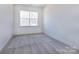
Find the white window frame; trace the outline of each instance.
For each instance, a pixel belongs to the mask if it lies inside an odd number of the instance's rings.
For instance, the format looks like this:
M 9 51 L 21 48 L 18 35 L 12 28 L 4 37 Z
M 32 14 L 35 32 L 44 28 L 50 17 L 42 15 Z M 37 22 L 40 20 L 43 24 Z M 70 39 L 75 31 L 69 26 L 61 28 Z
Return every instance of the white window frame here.
M 38 19 L 39 14 L 38 13 L 37 11 L 30 11 L 20 10 L 21 13 L 21 11 L 29 12 L 29 16 L 28 20 L 29 19 L 28 23 L 29 21 L 28 25 L 25 25 L 21 24 L 21 22 L 24 20 L 21 20 L 22 19 L 23 19 L 22 17 L 21 19 L 21 15 L 20 17 L 20 26 L 38 26 Z M 36 24 L 35 25 L 31 23 L 31 19 L 33 19 L 34 19 L 34 18 L 32 18 L 30 16 L 32 12 L 33 12 L 37 13 L 37 18 L 36 17 L 35 19 L 37 19 L 36 21 Z M 20 15 L 22 14 L 20 13 Z M 25 18 L 26 19 L 28 18 Z M 32 21 L 33 21 L 34 20 L 32 20 Z

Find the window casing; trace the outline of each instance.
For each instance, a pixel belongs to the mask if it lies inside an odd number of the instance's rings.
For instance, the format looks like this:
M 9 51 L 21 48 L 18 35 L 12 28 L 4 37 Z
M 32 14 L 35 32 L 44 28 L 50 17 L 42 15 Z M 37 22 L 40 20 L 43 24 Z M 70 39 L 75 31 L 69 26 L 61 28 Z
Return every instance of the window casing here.
M 21 10 L 20 13 L 20 26 L 38 26 L 38 12 L 30 11 L 25 11 Z

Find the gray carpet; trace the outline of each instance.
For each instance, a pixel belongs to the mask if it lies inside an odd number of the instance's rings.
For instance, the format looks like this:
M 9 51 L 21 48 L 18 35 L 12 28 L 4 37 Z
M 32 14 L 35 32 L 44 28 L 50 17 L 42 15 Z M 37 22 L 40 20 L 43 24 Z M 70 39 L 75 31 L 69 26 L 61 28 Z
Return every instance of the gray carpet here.
M 13 37 L 13 39 L 3 48 L 2 52 L 0 52 L 2 54 L 78 54 L 79 51 L 70 47 L 69 46 L 58 41 L 54 39 L 52 39 L 44 34 L 35 34 L 37 35 L 33 34 L 35 35 L 20 35 Z

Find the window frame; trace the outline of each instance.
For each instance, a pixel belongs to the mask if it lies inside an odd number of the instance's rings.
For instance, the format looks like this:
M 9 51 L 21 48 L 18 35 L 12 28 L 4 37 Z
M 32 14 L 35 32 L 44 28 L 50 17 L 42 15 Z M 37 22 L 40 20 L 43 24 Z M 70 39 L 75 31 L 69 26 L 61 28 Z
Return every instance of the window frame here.
M 30 10 L 32 11 L 28 10 L 21 10 L 19 11 L 26 11 L 27 12 L 28 11 L 29 13 L 29 18 L 28 17 L 29 21 L 29 25 L 26 25 L 22 26 L 21 23 L 21 19 L 23 18 L 19 17 L 20 18 L 20 22 L 19 22 L 21 27 L 35 27 L 39 26 L 39 13 L 38 11 L 34 11 Z M 31 25 L 31 20 L 29 19 L 33 19 L 35 18 L 31 18 L 30 16 L 30 12 L 36 12 L 38 15 L 38 17 L 36 18 L 34 19 L 38 19 L 37 20 L 36 25 Z M 19 15 L 20 15 L 20 14 L 19 13 Z

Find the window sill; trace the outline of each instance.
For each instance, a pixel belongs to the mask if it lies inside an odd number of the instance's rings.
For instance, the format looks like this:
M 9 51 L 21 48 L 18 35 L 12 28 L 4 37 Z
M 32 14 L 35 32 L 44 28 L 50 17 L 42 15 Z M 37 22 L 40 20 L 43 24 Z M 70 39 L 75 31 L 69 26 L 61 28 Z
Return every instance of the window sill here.
M 22 27 L 40 27 L 38 26 L 19 26 Z

